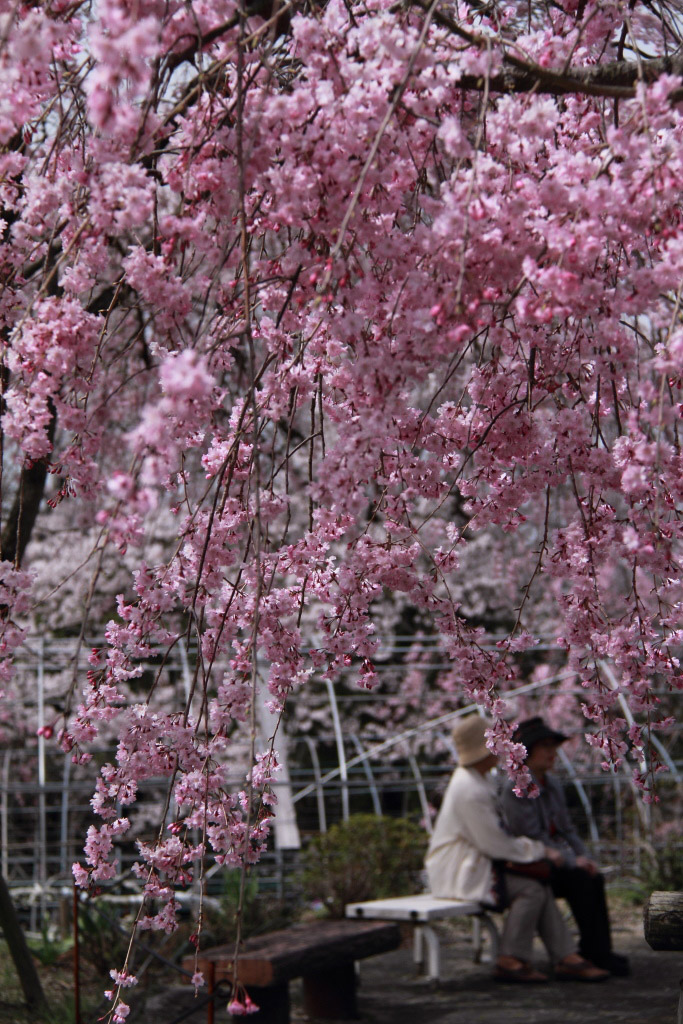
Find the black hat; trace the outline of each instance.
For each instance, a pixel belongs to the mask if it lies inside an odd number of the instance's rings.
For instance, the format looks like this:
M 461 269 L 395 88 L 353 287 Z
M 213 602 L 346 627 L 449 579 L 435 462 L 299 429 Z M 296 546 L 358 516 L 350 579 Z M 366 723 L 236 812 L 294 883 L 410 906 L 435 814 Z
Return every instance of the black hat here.
M 562 733 L 552 729 L 547 725 L 539 715 L 518 723 L 513 735 L 513 741 L 524 745 L 529 753 L 534 745 L 542 740 L 551 740 L 559 745 L 566 741 L 569 737 Z

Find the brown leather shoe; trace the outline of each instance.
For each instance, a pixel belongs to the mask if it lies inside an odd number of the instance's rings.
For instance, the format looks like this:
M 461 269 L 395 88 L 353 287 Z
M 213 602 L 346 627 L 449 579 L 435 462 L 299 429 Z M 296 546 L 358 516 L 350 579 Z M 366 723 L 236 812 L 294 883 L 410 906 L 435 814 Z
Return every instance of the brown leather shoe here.
M 610 976 L 609 972 L 597 967 L 588 960 L 582 959 L 575 962 L 560 961 L 554 968 L 554 976 L 556 980 L 572 980 L 586 982 L 598 982 L 606 980 Z
M 504 966 L 499 963 L 495 966 L 494 977 L 495 981 L 527 984 L 532 984 L 548 982 L 548 976 L 534 969 L 532 965 L 527 962 L 519 961 L 515 966 Z

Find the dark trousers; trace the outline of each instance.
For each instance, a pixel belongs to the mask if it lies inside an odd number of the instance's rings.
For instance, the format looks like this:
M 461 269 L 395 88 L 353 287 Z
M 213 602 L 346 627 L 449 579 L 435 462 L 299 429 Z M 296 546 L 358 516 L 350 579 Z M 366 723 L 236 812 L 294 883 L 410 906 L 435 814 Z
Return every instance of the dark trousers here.
M 553 868 L 551 883 L 554 895 L 566 899 L 577 923 L 580 935 L 579 950 L 581 955 L 597 964 L 609 956 L 612 948 L 608 912 L 605 894 L 604 879 L 601 874 L 591 875 L 580 868 Z

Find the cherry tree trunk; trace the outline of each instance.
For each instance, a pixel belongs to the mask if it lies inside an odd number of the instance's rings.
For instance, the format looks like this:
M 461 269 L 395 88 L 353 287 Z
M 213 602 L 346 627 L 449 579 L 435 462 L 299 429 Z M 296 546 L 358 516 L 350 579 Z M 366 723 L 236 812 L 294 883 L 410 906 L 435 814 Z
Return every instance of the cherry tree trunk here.
M 665 892 L 659 891 L 652 893 L 644 910 L 644 931 L 646 940 L 653 950 L 664 951 L 683 951 L 683 892 Z
M 658 891 L 652 893 L 644 909 L 644 932 L 646 941 L 655 951 L 683 951 L 683 892 L 666 892 Z M 677 1024 L 683 1024 L 683 979 L 681 979 L 677 1020 Z
M 24 996 L 29 1007 L 36 1008 L 46 1005 L 45 997 L 32 956 L 28 947 L 6 882 L 0 874 L 0 925 L 16 968 Z
M 19 565 L 30 538 L 44 493 L 47 471 L 44 463 L 40 462 L 23 470 L 9 516 L 2 532 L 0 557 Z M 46 1002 L 42 987 L 5 879 L 0 875 L 0 925 L 16 969 L 27 1004 L 31 1007 L 45 1006 Z M 55 428 L 52 424 L 50 432 Z

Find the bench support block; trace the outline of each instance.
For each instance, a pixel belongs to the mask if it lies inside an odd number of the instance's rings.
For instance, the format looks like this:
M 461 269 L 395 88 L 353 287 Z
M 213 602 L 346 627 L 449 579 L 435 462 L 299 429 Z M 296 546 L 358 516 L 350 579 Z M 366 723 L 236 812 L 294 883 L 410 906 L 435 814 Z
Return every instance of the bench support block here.
M 304 1011 L 308 1016 L 325 1019 L 344 1020 L 358 1019 L 359 1015 L 356 997 L 356 974 L 353 961 L 347 961 L 321 971 L 302 975 Z

